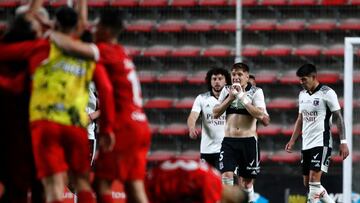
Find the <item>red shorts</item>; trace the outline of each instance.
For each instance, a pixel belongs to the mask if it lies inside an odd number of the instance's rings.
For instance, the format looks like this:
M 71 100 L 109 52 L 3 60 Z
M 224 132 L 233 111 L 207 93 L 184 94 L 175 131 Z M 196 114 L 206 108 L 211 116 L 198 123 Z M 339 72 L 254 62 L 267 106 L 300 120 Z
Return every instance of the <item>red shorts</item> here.
M 149 128 L 147 123 L 141 122 L 132 122 L 132 124 L 128 123 L 121 128 L 115 129 L 116 141 L 116 145 L 115 149 L 111 152 L 104 152 L 100 150 L 99 156 L 95 162 L 95 173 L 96 177 L 109 180 L 119 180 L 122 182 L 137 180 L 143 180 L 145 176 L 146 167 L 147 161 L 147 155 L 150 145 L 150 141 L 151 137 Z
M 32 142 L 37 172 L 37 176 L 41 179 L 45 177 L 69 170 L 76 174 L 84 174 L 90 170 L 89 151 L 89 144 L 86 129 L 81 127 L 69 126 L 58 124 L 54 122 L 42 120 L 44 121 L 35 121 L 31 123 Z

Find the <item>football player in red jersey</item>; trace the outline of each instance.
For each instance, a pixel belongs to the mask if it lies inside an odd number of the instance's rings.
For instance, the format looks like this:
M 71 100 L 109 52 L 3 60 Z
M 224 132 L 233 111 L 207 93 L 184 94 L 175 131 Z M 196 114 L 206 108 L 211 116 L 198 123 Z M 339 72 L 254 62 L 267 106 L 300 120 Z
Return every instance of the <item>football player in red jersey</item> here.
M 170 159 L 163 162 L 149 171 L 145 181 L 146 189 L 149 200 L 152 203 L 180 203 L 184 202 L 195 203 L 240 203 L 247 202 L 247 195 L 237 186 L 222 185 L 221 175 L 218 171 L 207 163 L 193 160 Z

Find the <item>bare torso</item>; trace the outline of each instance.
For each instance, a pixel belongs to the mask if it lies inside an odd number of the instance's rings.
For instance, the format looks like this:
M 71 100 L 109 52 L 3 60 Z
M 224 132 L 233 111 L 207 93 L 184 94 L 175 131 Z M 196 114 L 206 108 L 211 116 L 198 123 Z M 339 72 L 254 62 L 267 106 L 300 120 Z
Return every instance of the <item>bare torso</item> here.
M 249 115 L 235 114 L 228 114 L 226 120 L 225 133 L 225 137 L 250 137 L 257 136 L 256 131 L 256 119 Z

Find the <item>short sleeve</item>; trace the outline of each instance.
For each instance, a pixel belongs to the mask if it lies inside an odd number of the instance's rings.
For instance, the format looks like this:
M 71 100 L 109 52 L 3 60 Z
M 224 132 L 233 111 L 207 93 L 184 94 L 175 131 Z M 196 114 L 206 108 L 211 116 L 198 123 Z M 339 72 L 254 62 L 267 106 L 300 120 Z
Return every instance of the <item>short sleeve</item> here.
M 298 98 L 298 113 L 302 113 L 302 108 L 301 107 L 303 106 L 300 105 L 301 99 L 301 93 L 300 91 Z
M 267 113 L 265 101 L 264 96 L 263 90 L 262 89 L 258 89 L 255 93 L 253 97 L 253 101 L 252 102 L 255 107 L 258 107 L 264 109 L 264 112 Z
M 338 99 L 337 95 L 335 91 L 331 89 L 332 90 L 327 91 L 325 95 L 325 99 L 326 103 L 329 108 L 331 112 L 333 112 L 341 109 Z
M 220 93 L 218 100 L 220 104 L 221 103 L 225 100 L 229 93 L 229 87 L 227 86 L 225 86 Z
M 192 107 L 191 111 L 197 112 L 200 113 L 201 111 L 202 96 L 200 95 L 198 95 L 195 100 Z

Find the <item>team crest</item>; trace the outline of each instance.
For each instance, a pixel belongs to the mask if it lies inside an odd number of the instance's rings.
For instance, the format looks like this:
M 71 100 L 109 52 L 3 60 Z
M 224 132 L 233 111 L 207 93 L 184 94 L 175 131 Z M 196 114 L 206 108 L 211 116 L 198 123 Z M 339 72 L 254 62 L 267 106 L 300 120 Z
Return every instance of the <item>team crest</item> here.
M 319 104 L 319 98 L 315 98 L 314 102 L 313 100 L 313 105 L 316 106 L 320 105 Z

